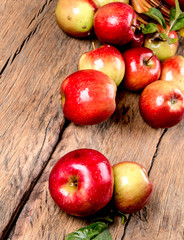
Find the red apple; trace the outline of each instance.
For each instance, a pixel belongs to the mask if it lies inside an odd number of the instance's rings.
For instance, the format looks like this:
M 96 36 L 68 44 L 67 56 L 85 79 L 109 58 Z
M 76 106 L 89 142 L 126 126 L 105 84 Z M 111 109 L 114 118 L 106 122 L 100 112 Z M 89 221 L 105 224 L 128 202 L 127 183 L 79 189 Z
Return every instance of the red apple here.
M 114 80 L 117 86 L 120 84 L 124 76 L 125 72 L 125 65 L 124 60 L 122 55 L 117 48 L 114 47 L 110 45 L 103 45 L 101 47 L 91 51 L 83 54 L 80 58 L 79 63 L 79 70 L 88 69 L 95 69 L 101 71 L 106 74 Z
M 146 47 L 152 50 L 156 55 L 160 61 L 162 61 L 167 58 L 175 55 L 178 48 L 179 43 L 177 39 L 177 43 L 169 44 L 170 43 L 166 40 L 160 40 L 159 36 L 158 38 L 158 33 L 154 34 L 147 34 L 147 35 L 144 42 L 144 47 Z M 161 25 L 157 25 L 157 27 L 161 33 L 167 34 L 169 38 L 173 38 L 178 39 L 178 36 L 176 32 L 177 31 L 172 31 L 168 32 L 169 28 L 169 25 L 165 30 Z
M 135 47 L 141 47 L 143 45 L 144 41 L 144 34 L 140 32 L 137 32 L 136 34 L 136 31 L 133 37 L 133 38 L 130 42 L 129 46 L 132 48 Z
M 169 6 L 174 7 L 175 7 L 175 0 L 164 0 L 164 2 L 166 2 Z M 184 9 L 184 0 L 178 0 L 179 2 L 180 7 L 183 11 Z
M 64 31 L 68 34 L 74 37 L 84 37 L 89 36 L 93 28 L 93 18 L 96 11 L 98 7 L 96 3 L 92 0 L 59 0 L 55 11 L 56 19 L 58 24 L 61 28 Z
M 161 73 L 160 80 L 172 81 L 173 82 L 179 86 L 184 93 L 184 57 L 180 55 L 176 55 L 162 61 L 161 64 Z
M 104 207 L 111 199 L 113 192 L 113 174 L 111 165 L 107 158 L 99 152 L 91 149 L 79 149 L 68 153 L 61 158 L 55 165 L 52 170 L 49 177 L 49 187 L 50 193 L 53 199 L 58 206 L 64 211 L 69 214 L 76 216 L 82 217 L 90 215 L 95 213 Z
M 100 6 L 98 7 L 102 7 L 102 6 L 112 2 L 123 2 L 127 4 L 129 4 L 129 0 L 95 0 L 95 2 Z
M 94 19 L 94 30 L 97 37 L 102 43 L 108 43 L 114 45 L 122 45 L 132 40 L 133 38 L 137 23 L 136 16 L 136 14 L 133 8 L 129 5 L 125 3 L 119 2 L 113 2 L 105 5 L 99 8 L 95 14 Z
M 140 109 L 141 114 L 146 123 L 155 128 L 168 128 L 173 126 L 180 122 L 183 119 L 184 115 L 184 95 L 181 89 L 176 85 L 170 82 L 162 80 L 160 80 L 150 84 L 145 88 L 141 94 L 139 103 Z
M 123 55 L 125 62 L 125 68 L 124 85 L 128 90 L 135 91 L 141 90 L 150 83 L 159 79 L 161 68 L 160 62 L 157 57 L 153 54 L 152 50 L 149 49 L 144 47 L 139 47 L 135 48 L 131 48 L 127 50 L 123 53 Z
M 125 213 L 131 214 L 141 210 L 142 208 L 146 206 L 146 205 L 150 199 L 153 187 L 152 183 L 151 182 L 148 177 L 147 173 L 144 167 L 137 163 L 135 162 L 125 161 L 116 164 L 113 166 L 114 180 L 114 202 L 117 209 L 122 212 Z
M 91 69 L 81 70 L 74 73 L 69 76 L 65 79 L 61 85 L 61 102 L 63 110 L 65 117 L 74 123 L 80 125 L 86 125 L 97 124 L 105 120 L 111 116 L 116 108 L 116 104 L 115 100 L 117 87 L 114 81 L 110 77 L 103 73 L 99 71 Z

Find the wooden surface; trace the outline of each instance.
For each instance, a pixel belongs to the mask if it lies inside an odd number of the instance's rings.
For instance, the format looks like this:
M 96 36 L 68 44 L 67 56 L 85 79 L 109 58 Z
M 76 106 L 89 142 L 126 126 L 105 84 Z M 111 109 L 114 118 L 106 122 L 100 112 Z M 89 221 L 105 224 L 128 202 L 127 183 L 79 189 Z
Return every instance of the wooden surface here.
M 183 175 L 184 169 L 184 120 L 171 129 L 153 129 L 143 122 L 138 109 L 139 94 L 127 92 L 120 87 L 117 96 L 117 109 L 111 118 L 100 124 L 92 126 L 77 126 L 65 119 L 61 109 L 59 91 L 61 83 L 67 76 L 77 70 L 78 59 L 81 54 L 92 49 L 92 41 L 96 41 L 97 47 L 100 43 L 94 38 L 81 40 L 69 37 L 59 29 L 56 22 L 54 12 L 56 5 L 56 0 L 28 0 L 24 1 L 2 0 L 0 6 L 0 152 L 0 239 L 26 239 L 30 240 L 47 239 L 63 239 L 64 235 L 88 224 L 89 220 L 70 216 L 61 211 L 54 203 L 50 196 L 48 189 L 48 177 L 52 167 L 59 158 L 69 151 L 84 147 L 96 149 L 105 155 L 112 164 L 125 160 L 135 161 L 145 166 L 149 171 L 149 175 L 154 185 L 153 195 L 148 205 L 143 210 L 136 214 L 128 216 L 128 220 L 125 225 L 121 225 L 120 218 L 115 218 L 115 222 L 110 227 L 110 231 L 114 240 L 184 240 L 184 179 Z M 184 41 L 180 39 L 180 47 L 178 53 L 184 55 Z

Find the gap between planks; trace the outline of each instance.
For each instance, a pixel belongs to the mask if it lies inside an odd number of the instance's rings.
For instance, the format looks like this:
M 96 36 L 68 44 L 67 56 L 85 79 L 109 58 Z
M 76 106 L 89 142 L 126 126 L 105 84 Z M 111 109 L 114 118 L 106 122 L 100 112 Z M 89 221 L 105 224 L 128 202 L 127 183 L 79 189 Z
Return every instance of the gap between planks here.
M 34 188 L 41 177 L 44 171 L 52 157 L 53 154 L 58 145 L 58 144 L 62 139 L 63 134 L 66 129 L 70 124 L 70 123 L 66 118 L 65 120 L 62 126 L 61 125 L 61 130 L 56 143 L 48 159 L 44 164 L 42 168 L 37 176 L 31 183 L 29 187 L 25 192 L 18 205 L 16 209 L 13 213 L 10 221 L 5 228 L 2 233 L 2 238 L 0 239 L 8 239 L 8 237 L 10 233 L 15 225 L 18 218 L 22 210 L 28 201 L 29 199 L 29 197 L 34 189 Z M 46 139 L 47 129 L 48 127 L 50 122 L 49 122 L 45 132 L 45 137 Z

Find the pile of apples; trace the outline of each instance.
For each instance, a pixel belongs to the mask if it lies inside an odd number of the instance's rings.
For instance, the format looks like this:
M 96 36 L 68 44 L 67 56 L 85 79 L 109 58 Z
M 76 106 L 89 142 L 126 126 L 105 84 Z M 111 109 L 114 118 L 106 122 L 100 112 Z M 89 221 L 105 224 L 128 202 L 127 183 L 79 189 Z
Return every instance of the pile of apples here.
M 107 0 L 59 0 L 56 9 L 56 18 L 59 25 L 68 35 L 75 37 L 89 37 L 94 32 L 98 39 L 102 43 L 101 47 L 83 54 L 79 59 L 78 70 L 67 77 L 61 84 L 61 104 L 65 117 L 74 123 L 80 125 L 88 125 L 97 124 L 109 118 L 115 112 L 117 87 L 122 84 L 126 90 L 140 93 L 139 105 L 141 114 L 146 123 L 155 128 L 166 128 L 174 126 L 184 118 L 184 58 L 176 54 L 178 46 L 178 36 L 177 31 L 184 26 L 184 21 L 180 23 L 178 19 L 184 19 L 184 15 L 180 10 L 178 1 L 176 0 L 176 8 L 171 10 L 172 14 L 169 27 L 155 9 L 148 11 L 147 16 L 154 16 L 154 20 L 159 20 L 159 24 L 140 25 L 137 20 L 137 16 L 132 6 L 128 4 L 128 0 L 117 1 Z M 143 208 L 149 200 L 151 195 L 153 186 L 144 167 L 134 162 L 121 162 L 112 166 L 106 157 L 99 152 L 91 149 L 79 149 L 68 153 L 61 158 L 52 169 L 49 180 L 49 189 L 52 197 L 58 206 L 64 211 L 75 216 L 87 216 L 93 214 L 103 208 L 113 199 L 116 208 L 123 213 L 133 213 Z
M 141 115 L 147 124 L 155 128 L 168 128 L 173 126 L 180 122 L 184 116 L 184 58 L 176 54 L 179 43 L 177 31 L 173 31 L 173 22 L 178 24 L 178 19 L 172 20 L 168 26 L 160 16 L 161 24 L 156 24 L 150 23 L 145 26 L 137 21 L 137 16 L 132 6 L 128 4 L 125 0 L 119 1 L 101 0 L 59 0 L 56 9 L 56 18 L 59 25 L 68 35 L 75 37 L 89 37 L 93 32 L 101 43 L 101 47 L 95 49 L 83 54 L 79 59 L 78 70 L 66 78 L 61 85 L 61 100 L 63 112 L 66 118 L 78 125 L 88 125 L 97 124 L 109 118 L 114 112 L 116 108 L 116 99 L 117 87 L 121 84 L 129 91 L 134 91 L 140 93 L 140 97 L 139 106 Z M 153 15 L 157 17 L 158 13 L 150 10 L 147 14 L 149 16 Z M 176 13 L 183 14 L 180 9 L 178 1 L 176 1 L 177 6 Z M 180 29 L 184 26 L 180 24 L 176 29 Z

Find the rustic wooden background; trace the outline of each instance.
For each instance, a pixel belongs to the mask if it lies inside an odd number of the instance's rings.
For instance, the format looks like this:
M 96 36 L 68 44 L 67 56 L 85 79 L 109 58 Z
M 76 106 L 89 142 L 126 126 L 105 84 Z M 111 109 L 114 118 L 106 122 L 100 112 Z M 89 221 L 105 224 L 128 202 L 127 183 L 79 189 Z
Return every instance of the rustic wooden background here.
M 153 195 L 148 205 L 143 210 L 136 214 L 128 216 L 128 220 L 125 225 L 121 225 L 121 220 L 118 216 L 110 229 L 113 240 L 184 240 L 184 235 L 184 146 L 183 142 L 184 136 L 184 120 L 171 129 L 153 129 L 143 122 L 138 109 L 139 94 L 127 92 L 122 87 L 118 88 L 117 101 L 117 109 L 111 118 L 100 124 L 92 126 L 77 126 L 65 119 L 61 109 L 59 92 L 60 86 L 65 77 L 77 70 L 78 61 L 81 54 L 92 49 L 92 40 L 98 47 L 99 43 L 94 36 L 89 39 L 75 39 L 68 36 L 57 26 L 54 13 L 56 5 L 56 0 L 2 0 L 0 4 L 0 239 L 26 239 L 30 240 L 47 239 L 63 239 L 64 235 L 88 224 L 88 219 L 76 218 L 68 215 L 61 211 L 54 203 L 50 196 L 48 189 L 48 177 L 52 167 L 59 158 L 69 151 L 79 148 L 93 148 L 104 154 L 112 164 L 125 160 L 135 161 L 145 166 L 154 185 Z M 184 56 L 184 42 L 181 38 L 178 53 Z

